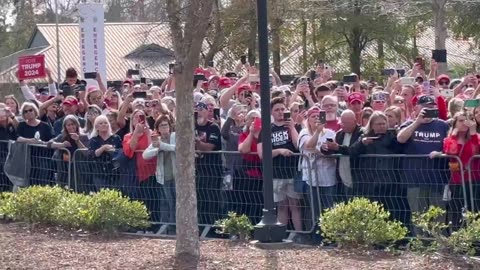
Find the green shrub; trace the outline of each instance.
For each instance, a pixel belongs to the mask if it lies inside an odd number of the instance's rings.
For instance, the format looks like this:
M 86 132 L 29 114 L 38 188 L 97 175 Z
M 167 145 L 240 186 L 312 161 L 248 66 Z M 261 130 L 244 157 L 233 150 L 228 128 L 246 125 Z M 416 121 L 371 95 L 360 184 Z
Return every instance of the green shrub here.
M 23 188 L 12 194 L 7 193 L 4 198 L 3 211 L 5 211 L 5 215 L 14 219 L 31 223 L 37 223 L 50 224 L 54 223 L 54 210 L 59 204 L 61 198 L 64 197 L 67 191 L 57 186 L 56 187 L 40 186 L 31 186 L 33 187 Z
M 254 228 L 250 220 L 247 216 L 243 214 L 240 216 L 234 212 L 228 212 L 228 218 L 222 219 L 215 222 L 215 227 L 217 227 L 220 229 L 216 232 L 223 234 L 229 234 L 232 236 L 236 236 L 242 241 L 249 239 L 252 231 Z
M 14 216 L 13 198 L 14 194 L 10 192 L 3 192 L 5 193 L 0 193 L 0 216 L 1 216 L 5 218 L 13 218 Z
M 120 192 L 115 190 L 104 189 L 99 192 L 92 194 L 91 203 L 91 213 L 93 221 L 92 226 L 99 229 L 110 232 L 119 230 L 123 230 L 131 228 L 144 228 L 149 226 L 149 214 L 146 207 L 143 202 L 135 201 L 130 200 L 128 197 L 124 197 Z
M 389 245 L 396 241 L 403 239 L 407 233 L 407 229 L 399 222 L 389 220 L 390 213 L 384 210 L 382 206 L 376 202 L 371 202 L 365 198 L 355 198 L 347 203 L 341 203 L 327 210 L 321 215 L 319 226 L 320 226 L 324 237 L 328 240 L 333 241 L 342 246 L 362 246 Z
M 410 249 L 414 251 L 424 252 L 435 252 L 448 247 L 448 238 L 444 235 L 449 226 L 441 218 L 446 215 L 446 210 L 431 205 L 427 212 L 421 213 L 416 212 L 412 213 L 412 221 L 413 225 L 421 230 L 424 234 L 424 236 L 430 238 L 428 241 L 424 240 L 417 239 L 413 239 L 410 243 Z M 422 236 L 421 235 L 417 235 L 417 238 Z
M 55 209 L 54 215 L 55 223 L 67 227 L 76 229 L 80 228 L 87 229 L 96 229 L 92 227 L 95 222 L 95 218 L 92 212 L 92 197 L 87 195 L 69 192 L 67 196 L 60 199 L 59 205 Z
M 425 213 L 413 213 L 412 220 L 415 226 L 419 227 L 427 236 L 433 239 L 430 241 L 422 241 L 418 240 L 414 242 L 413 249 L 424 252 L 440 251 L 440 252 L 475 255 L 475 244 L 480 242 L 480 214 L 468 212 L 465 215 L 466 226 L 462 227 L 457 231 L 453 232 L 450 237 L 445 236 L 445 232 L 450 226 L 450 224 L 445 224 L 442 220 L 438 220 L 445 215 L 446 211 L 438 207 L 431 206 Z
M 448 245 L 451 251 L 455 253 L 473 255 L 476 253 L 476 246 L 480 241 L 480 213 L 475 213 L 467 212 L 465 216 L 466 218 L 467 226 L 463 227 L 457 231 L 452 233 L 448 240 Z
M 90 195 L 79 194 L 57 187 L 47 187 L 33 186 L 19 190 L 17 193 L 3 193 L 0 197 L 0 214 L 21 221 L 32 223 L 38 223 L 56 225 L 61 225 L 70 228 L 112 232 L 124 230 L 131 228 L 143 228 L 149 226 L 149 214 L 143 202 L 133 201 L 126 197 L 122 196 L 120 192 L 113 190 L 102 190 L 101 192 Z

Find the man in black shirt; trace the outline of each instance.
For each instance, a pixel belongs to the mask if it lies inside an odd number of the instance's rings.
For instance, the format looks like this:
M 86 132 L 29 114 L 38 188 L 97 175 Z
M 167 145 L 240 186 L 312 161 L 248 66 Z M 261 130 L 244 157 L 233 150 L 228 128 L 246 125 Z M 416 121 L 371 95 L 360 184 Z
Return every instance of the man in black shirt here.
M 286 112 L 286 106 L 283 98 L 275 98 L 271 100 L 271 112 L 273 120 L 271 127 L 271 132 L 273 167 L 273 178 L 274 202 L 277 203 L 278 215 L 278 220 L 284 224 L 288 224 L 289 218 L 289 209 L 292 215 L 292 222 L 296 231 L 302 231 L 302 226 L 300 204 L 301 194 L 294 191 L 293 179 L 294 175 L 297 171 L 298 165 L 298 159 L 291 155 L 297 151 L 298 143 L 298 133 L 295 127 L 295 123 L 289 119 L 284 119 L 284 112 Z M 263 159 L 261 134 L 258 139 L 257 150 L 260 158 Z
M 222 217 L 222 211 L 220 208 L 220 194 L 223 168 L 222 164 L 221 153 L 201 153 L 205 151 L 221 151 L 221 133 L 218 125 L 208 120 L 208 109 L 206 103 L 198 102 L 195 107 L 197 114 L 197 119 L 195 119 L 195 150 L 201 152 L 196 154 L 196 184 L 197 188 L 199 224 L 214 224 L 214 222 Z

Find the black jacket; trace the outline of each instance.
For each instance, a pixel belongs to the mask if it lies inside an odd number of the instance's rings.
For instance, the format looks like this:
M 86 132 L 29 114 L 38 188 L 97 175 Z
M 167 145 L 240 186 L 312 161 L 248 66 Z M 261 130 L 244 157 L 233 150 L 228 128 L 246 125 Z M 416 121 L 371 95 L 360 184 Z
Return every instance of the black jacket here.
M 355 166 L 351 166 L 352 170 L 353 183 L 374 184 L 400 183 L 401 179 L 401 158 L 397 157 L 360 157 L 360 155 L 385 155 L 402 154 L 402 145 L 397 140 L 395 130 L 389 130 L 386 134 L 381 136 L 370 145 L 364 145 L 360 139 L 349 148 L 351 158 L 356 159 Z

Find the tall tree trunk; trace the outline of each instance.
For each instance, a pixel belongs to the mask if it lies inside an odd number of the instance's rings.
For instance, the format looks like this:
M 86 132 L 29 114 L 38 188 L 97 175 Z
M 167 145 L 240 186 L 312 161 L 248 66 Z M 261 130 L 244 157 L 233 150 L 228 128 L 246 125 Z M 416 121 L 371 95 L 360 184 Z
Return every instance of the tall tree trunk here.
M 414 25 L 414 29 L 413 44 L 411 59 L 411 62 L 413 62 L 413 58 L 414 60 L 417 55 L 418 57 L 418 53 L 417 36 L 417 27 L 418 26 Z
M 447 0 L 432 0 L 432 6 L 434 22 L 435 34 L 435 49 L 445 49 L 446 47 L 447 30 L 446 23 L 446 10 L 445 6 Z M 447 74 L 448 70 L 447 63 L 438 63 L 438 74 Z
M 209 23 L 205 18 L 209 18 L 213 7 L 213 0 L 167 0 L 167 14 L 171 32 L 172 42 L 175 54 L 176 64 L 174 71 L 176 86 L 177 105 L 176 128 L 177 136 L 176 141 L 176 203 L 176 244 L 175 255 L 176 269 L 197 269 L 200 255 L 198 229 L 196 187 L 195 176 L 194 141 L 193 104 L 193 96 L 191 84 L 194 70 L 199 65 L 199 56 Z
M 359 75 L 361 74 L 361 54 L 363 50 L 361 42 L 362 42 L 362 33 L 361 29 L 355 28 L 353 28 L 351 34 L 349 46 L 350 46 L 350 61 L 351 71 Z
M 214 3 L 214 8 L 212 14 L 213 23 L 214 27 L 213 32 L 213 41 L 209 44 L 210 46 L 204 60 L 204 65 L 207 66 L 209 62 L 214 60 L 215 55 L 220 51 L 221 51 L 224 45 L 225 39 L 225 34 L 223 30 L 222 23 L 220 15 L 220 4 L 219 0 L 215 0 Z
M 280 35 L 282 22 L 280 18 L 275 18 L 273 19 L 272 19 L 270 24 L 271 32 L 271 41 L 272 39 L 271 47 L 273 63 L 273 67 L 275 71 L 278 75 L 280 75 L 281 69 L 281 39 Z
M 307 39 L 307 35 L 308 25 L 307 21 L 303 18 L 302 19 L 302 63 L 302 73 L 305 73 L 308 69 L 308 56 Z
M 383 70 L 385 67 L 385 59 L 384 46 L 384 42 L 382 39 L 378 39 L 380 40 L 377 40 L 377 52 L 378 56 L 379 70 Z
M 271 48 L 273 64 L 273 67 L 276 73 L 280 75 L 281 63 L 281 28 L 283 23 L 281 17 L 281 13 L 279 5 L 279 1 L 271 0 L 269 2 L 270 12 L 269 16 L 270 20 L 269 24 L 270 24 Z
M 312 18 L 311 21 L 311 29 L 312 43 L 313 53 L 314 59 L 318 59 L 319 55 L 319 52 L 317 42 L 317 27 L 316 23 L 315 18 Z
M 250 32 L 248 40 L 247 56 L 249 64 L 253 66 L 253 64 L 254 66 L 256 61 L 257 47 L 257 24 L 256 11 L 254 7 L 254 1 L 252 1 L 252 4 L 250 12 L 249 21 L 249 28 Z

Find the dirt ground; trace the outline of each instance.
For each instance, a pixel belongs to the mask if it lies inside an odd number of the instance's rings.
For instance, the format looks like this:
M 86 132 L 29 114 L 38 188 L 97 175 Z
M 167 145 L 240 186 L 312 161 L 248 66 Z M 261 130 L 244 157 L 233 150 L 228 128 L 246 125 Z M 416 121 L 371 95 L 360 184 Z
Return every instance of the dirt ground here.
M 60 231 L 56 229 L 36 228 L 31 232 L 24 225 L 0 223 L 0 269 L 173 269 L 175 241 L 163 239 L 120 235 L 114 238 L 96 235 Z M 399 255 L 392 255 L 380 251 L 362 252 L 350 252 L 330 249 L 330 250 L 311 247 L 290 246 L 288 249 L 268 250 L 259 249 L 249 244 L 240 244 L 222 240 L 206 240 L 201 242 L 201 260 L 198 269 L 259 269 L 283 269 L 287 270 L 302 269 L 421 269 L 480 269 L 480 264 L 468 262 L 461 258 L 447 258 L 439 256 L 423 256 L 406 253 Z

